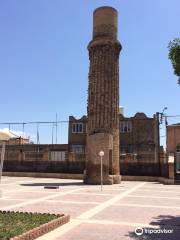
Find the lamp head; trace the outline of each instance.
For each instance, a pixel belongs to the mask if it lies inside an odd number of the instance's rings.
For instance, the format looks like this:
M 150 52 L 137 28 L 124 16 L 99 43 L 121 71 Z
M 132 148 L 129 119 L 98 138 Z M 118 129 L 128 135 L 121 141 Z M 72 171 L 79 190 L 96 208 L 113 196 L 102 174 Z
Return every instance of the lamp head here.
M 104 156 L 104 151 L 100 151 L 99 154 L 100 157 Z

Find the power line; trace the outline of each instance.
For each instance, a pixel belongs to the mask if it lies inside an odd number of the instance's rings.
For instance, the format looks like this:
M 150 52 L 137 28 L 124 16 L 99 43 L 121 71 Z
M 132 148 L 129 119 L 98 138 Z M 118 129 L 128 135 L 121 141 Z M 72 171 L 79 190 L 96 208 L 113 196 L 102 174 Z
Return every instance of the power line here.
M 71 122 L 66 120 L 64 121 L 50 121 L 46 122 L 44 121 L 30 122 L 0 122 L 0 124 L 9 125 L 18 125 L 33 124 L 51 124 L 62 123 L 66 123 Z
M 0 122 L 1 125 L 19 125 L 34 124 L 55 124 L 56 127 L 56 124 L 61 123 L 75 122 L 80 120 L 82 119 L 75 119 L 75 121 L 64 120 L 58 121 L 57 120 L 57 115 L 56 117 L 56 121 L 35 121 L 19 122 Z M 125 117 L 121 119 L 120 120 L 120 121 L 127 120 L 150 120 L 154 118 L 139 118 L 129 117 Z M 165 115 L 165 117 L 170 118 L 180 118 L 180 115 Z
M 180 115 L 166 115 L 166 117 L 171 118 L 173 118 L 178 117 L 179 119 Z

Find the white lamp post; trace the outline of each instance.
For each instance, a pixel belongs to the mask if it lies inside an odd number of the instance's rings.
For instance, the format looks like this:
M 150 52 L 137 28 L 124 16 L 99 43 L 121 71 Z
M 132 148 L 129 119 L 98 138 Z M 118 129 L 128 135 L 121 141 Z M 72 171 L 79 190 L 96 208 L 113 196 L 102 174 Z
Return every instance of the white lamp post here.
M 101 164 L 101 190 L 102 192 L 103 180 L 103 164 L 102 159 L 104 155 L 104 151 L 100 151 L 99 153 Z

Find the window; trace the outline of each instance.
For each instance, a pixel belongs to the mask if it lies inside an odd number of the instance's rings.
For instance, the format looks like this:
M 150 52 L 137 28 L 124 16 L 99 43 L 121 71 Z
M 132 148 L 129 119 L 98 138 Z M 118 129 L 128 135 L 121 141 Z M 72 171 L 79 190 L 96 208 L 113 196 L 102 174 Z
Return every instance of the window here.
M 134 151 L 134 149 L 133 145 L 121 145 L 120 149 L 120 153 L 124 154 L 125 153 L 131 153 L 131 155 Z
M 132 126 L 130 121 L 124 121 L 120 122 L 120 132 L 122 133 L 131 132 L 132 130 Z
M 65 151 L 51 151 L 51 160 L 54 161 L 65 161 Z
M 71 151 L 75 153 L 84 153 L 85 151 L 85 146 L 83 145 L 75 145 L 75 144 L 71 146 Z
M 83 133 L 84 132 L 83 129 L 83 125 L 85 124 L 81 123 L 73 123 L 72 126 L 72 133 Z

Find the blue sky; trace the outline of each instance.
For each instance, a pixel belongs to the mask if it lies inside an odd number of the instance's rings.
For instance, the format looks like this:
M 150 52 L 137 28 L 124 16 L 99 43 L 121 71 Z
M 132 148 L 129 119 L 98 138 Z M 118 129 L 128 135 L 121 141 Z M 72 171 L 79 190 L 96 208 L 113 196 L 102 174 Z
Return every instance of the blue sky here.
M 155 112 L 160 111 L 166 106 L 168 115 L 180 114 L 179 106 L 180 98 L 180 88 L 177 84 L 177 78 L 173 73 L 172 67 L 168 57 L 168 51 L 167 46 L 170 40 L 176 37 L 180 37 L 179 16 L 180 0 L 106 0 L 65 0 L 33 0 L 29 1 L 19 0 L 0 0 L 0 64 L 1 98 L 0 104 L 1 112 L 0 122 L 13 121 L 50 121 L 55 120 L 56 111 L 60 120 L 68 120 L 69 115 L 80 117 L 86 113 L 88 70 L 89 64 L 87 46 L 92 37 L 92 14 L 94 9 L 100 6 L 107 5 L 117 8 L 119 15 L 119 39 L 123 47 L 120 58 L 120 104 L 124 107 L 126 116 L 133 116 L 137 111 L 144 112 L 151 117 Z M 41 142 L 51 142 L 51 126 L 42 126 L 40 130 Z M 67 138 L 67 124 L 61 124 L 58 129 L 58 142 L 65 142 Z M 36 135 L 35 126 L 25 130 L 32 135 Z M 20 131 L 23 127 L 10 126 L 14 130 Z

